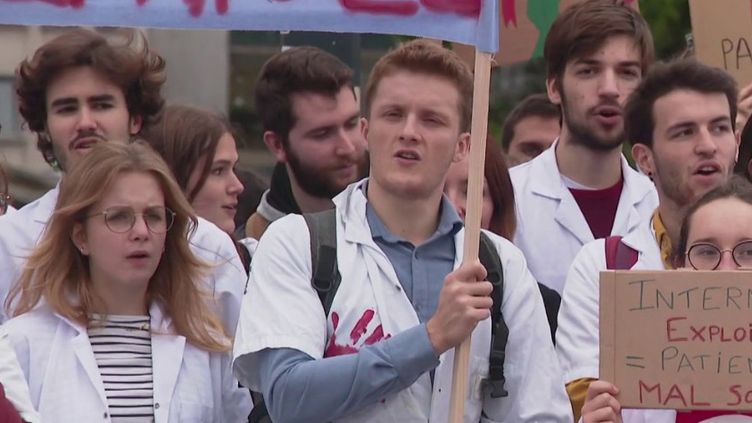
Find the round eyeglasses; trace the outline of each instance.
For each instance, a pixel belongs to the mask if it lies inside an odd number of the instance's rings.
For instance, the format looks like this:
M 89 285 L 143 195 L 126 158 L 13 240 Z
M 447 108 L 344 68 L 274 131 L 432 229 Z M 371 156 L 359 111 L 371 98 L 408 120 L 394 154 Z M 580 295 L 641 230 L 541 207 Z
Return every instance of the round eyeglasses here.
M 133 228 L 135 224 L 137 216 L 141 216 L 150 232 L 160 234 L 166 233 L 171 227 L 174 222 L 175 213 L 166 207 L 157 206 L 146 208 L 142 213 L 136 213 L 132 208 L 119 206 L 108 208 L 101 212 L 92 214 L 86 217 L 93 217 L 103 215 L 106 226 L 113 232 L 118 233 L 123 233 L 127 232 Z
M 697 270 L 715 270 L 720 264 L 723 253 L 730 252 L 735 263 L 739 267 L 752 268 L 752 240 L 748 240 L 739 243 L 732 249 L 723 250 L 712 244 L 708 243 L 698 243 L 691 246 L 686 255 L 689 262 L 692 267 Z

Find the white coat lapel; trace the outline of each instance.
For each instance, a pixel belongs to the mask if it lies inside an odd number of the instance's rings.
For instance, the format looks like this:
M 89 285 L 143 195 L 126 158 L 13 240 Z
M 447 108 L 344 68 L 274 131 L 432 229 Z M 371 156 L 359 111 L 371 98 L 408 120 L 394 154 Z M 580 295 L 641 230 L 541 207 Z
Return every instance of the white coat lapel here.
M 163 317 L 161 308 L 153 304 L 150 310 L 152 337 L 152 361 L 154 392 L 154 402 L 160 404 L 160 408 L 155 410 L 156 421 L 167 421 L 160 418 L 169 410 L 169 404 L 173 396 L 179 373 L 183 363 L 186 340 L 184 336 L 172 334 L 171 322 L 168 317 Z
M 413 307 L 403 290 L 393 267 L 388 258 L 373 240 L 366 216 L 366 194 L 361 188 L 365 181 L 352 184 L 334 200 L 338 207 L 338 211 L 344 212 L 346 216 L 338 216 L 337 229 L 344 229 L 344 239 L 338 238 L 338 260 L 340 264 L 340 270 L 345 274 L 352 263 L 360 262 L 361 258 L 365 262 L 367 275 L 373 292 L 377 310 L 389 310 L 389 313 L 379 313 L 382 323 L 384 332 L 389 334 L 398 333 L 419 324 L 419 320 Z
M 579 207 L 574 198 L 562 181 L 555 155 L 556 143 L 553 146 L 542 153 L 540 159 L 533 160 L 531 174 L 537 176 L 531 183 L 531 190 L 533 194 L 547 198 L 558 203 L 554 217 L 556 221 L 566 231 L 570 232 L 583 244 L 593 240 L 592 233 Z
M 657 196 L 652 184 L 645 176 L 638 173 L 631 168 L 624 157 L 622 155 L 621 160 L 622 172 L 624 183 L 611 234 L 627 234 L 632 232 L 643 222 L 644 216 L 640 214 L 640 206 L 645 207 L 650 207 L 650 201 L 657 207 Z
M 566 230 L 572 233 L 582 245 L 595 239 L 593 238 L 592 232 L 579 207 L 573 196 L 568 192 L 564 192 L 555 214 L 555 220 Z
M 80 364 L 84 370 L 89 380 L 96 390 L 103 405 L 107 406 L 107 400 L 104 387 L 101 376 L 86 329 L 79 325 L 65 319 L 79 332 L 71 341 L 74 352 Z
M 154 391 L 154 399 L 155 403 L 160 403 L 162 407 L 166 407 L 172 398 L 180 370 L 182 366 L 186 340 L 183 336 L 168 334 L 160 334 L 154 333 L 152 336 L 152 360 Z
M 58 182 L 58 185 L 41 197 L 32 215 L 32 220 L 41 225 L 46 226 L 55 210 L 55 207 L 59 193 L 60 184 Z

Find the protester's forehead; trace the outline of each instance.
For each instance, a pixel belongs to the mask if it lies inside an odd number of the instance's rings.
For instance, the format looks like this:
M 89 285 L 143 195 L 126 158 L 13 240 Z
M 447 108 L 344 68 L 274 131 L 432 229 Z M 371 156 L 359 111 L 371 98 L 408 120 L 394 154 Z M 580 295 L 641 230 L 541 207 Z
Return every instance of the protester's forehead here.
M 301 91 L 290 94 L 290 105 L 292 114 L 295 122 L 295 126 L 317 126 L 321 124 L 332 124 L 341 123 L 340 121 L 349 119 L 354 115 L 359 114 L 360 109 L 353 90 L 350 86 L 344 86 L 334 95 L 328 93 L 309 91 Z
M 701 238 L 706 241 L 718 240 L 722 238 L 723 233 L 719 233 L 719 228 L 723 229 L 727 229 L 734 234 L 735 242 L 741 239 L 752 239 L 752 206 L 739 198 L 733 197 L 727 197 L 714 200 L 701 206 L 694 212 L 689 221 L 689 227 L 688 240 L 691 244 Z M 729 220 L 736 223 L 733 225 L 728 225 Z M 720 225 L 714 225 L 715 222 Z
M 46 89 L 46 100 L 48 104 L 52 103 L 55 99 L 69 97 L 90 97 L 106 95 L 118 97 L 123 97 L 124 93 L 121 87 L 104 73 L 90 66 L 78 66 L 74 67 L 69 67 L 61 70 L 50 79 Z
M 455 83 L 447 77 L 426 72 L 420 72 L 404 69 L 400 69 L 387 74 L 382 78 L 373 94 L 371 101 L 371 106 L 376 108 L 380 105 L 392 103 L 404 103 L 416 100 L 416 95 L 437 108 L 448 107 L 458 107 L 460 100 L 460 93 Z
M 108 189 L 103 191 L 100 199 L 96 202 L 100 205 L 110 206 L 113 205 L 129 205 L 134 202 L 146 205 L 163 205 L 165 202 L 165 197 L 160 179 L 154 172 L 148 171 L 122 171 L 112 176 Z
M 533 141 L 544 140 L 552 143 L 560 130 L 560 119 L 557 117 L 544 116 L 531 114 L 520 119 L 514 126 L 514 135 L 510 143 L 525 141 Z
M 600 60 L 605 57 L 622 62 L 634 62 L 638 65 L 644 68 L 642 48 L 637 39 L 631 35 L 627 34 L 617 34 L 605 38 L 600 41 L 589 46 L 574 47 L 571 54 L 566 63 L 567 67 L 583 62 L 595 60 Z
M 731 120 L 731 114 L 728 99 L 724 93 L 720 92 L 705 93 L 689 89 L 675 89 L 656 99 L 653 109 L 653 116 L 655 123 L 655 130 L 659 133 L 676 125 L 687 123 L 694 123 L 698 124 L 723 118 Z

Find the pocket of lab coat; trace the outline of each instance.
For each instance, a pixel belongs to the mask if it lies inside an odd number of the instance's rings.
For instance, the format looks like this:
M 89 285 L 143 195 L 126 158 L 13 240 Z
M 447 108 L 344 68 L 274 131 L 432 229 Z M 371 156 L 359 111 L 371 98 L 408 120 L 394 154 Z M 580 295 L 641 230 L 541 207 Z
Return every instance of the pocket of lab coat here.
M 178 417 L 177 421 L 181 423 L 208 423 L 215 422 L 213 415 L 214 414 L 212 408 L 204 404 L 181 401 L 178 405 Z

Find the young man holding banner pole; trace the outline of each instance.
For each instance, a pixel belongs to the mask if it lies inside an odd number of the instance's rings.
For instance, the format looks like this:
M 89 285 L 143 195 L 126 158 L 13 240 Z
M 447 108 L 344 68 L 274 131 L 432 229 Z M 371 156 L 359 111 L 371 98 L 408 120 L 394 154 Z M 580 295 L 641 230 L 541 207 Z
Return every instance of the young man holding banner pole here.
M 508 240 L 489 234 L 500 257 L 504 275 L 503 310 L 509 330 L 505 364 L 507 397 L 493 398 L 481 388 L 489 366 L 491 286 L 478 260 L 462 263 L 463 224 L 442 192 L 448 166 L 467 155 L 473 86 L 472 73 L 456 55 L 429 41 L 412 41 L 387 54 L 375 65 L 366 91 L 369 119 L 364 128 L 371 159 L 370 178 L 351 185 L 335 199 L 337 261 L 341 282 L 327 317 L 312 284 L 310 235 L 302 216 L 289 215 L 271 224 L 257 249 L 235 343 L 235 372 L 246 385 L 264 394 L 273 421 L 448 422 L 454 348 L 471 335 L 464 410 L 465 422 L 571 421 L 571 413 L 548 330 L 542 301 L 521 253 Z
M 738 150 L 738 138 L 734 133 L 737 104 L 736 84 L 730 75 L 721 70 L 712 68 L 691 59 L 656 65 L 632 94 L 625 108 L 627 133 L 636 163 L 655 182 L 660 202 L 653 217 L 642 221 L 639 230 L 623 237 L 619 242 L 633 253 L 635 261 L 631 264 L 630 269 L 659 270 L 671 267 L 672 242 L 678 242 L 681 223 L 688 208 L 705 193 L 725 183 L 732 174 Z M 576 257 L 568 275 L 559 315 L 557 338 L 557 348 L 576 415 L 582 410 L 583 422 L 625 422 L 676 423 L 705 421 L 709 416 L 699 419 L 692 413 L 678 413 L 673 410 L 622 410 L 616 398 L 617 388 L 609 381 L 597 381 L 599 374 L 599 272 L 607 270 L 606 241 L 597 240 L 585 245 Z

